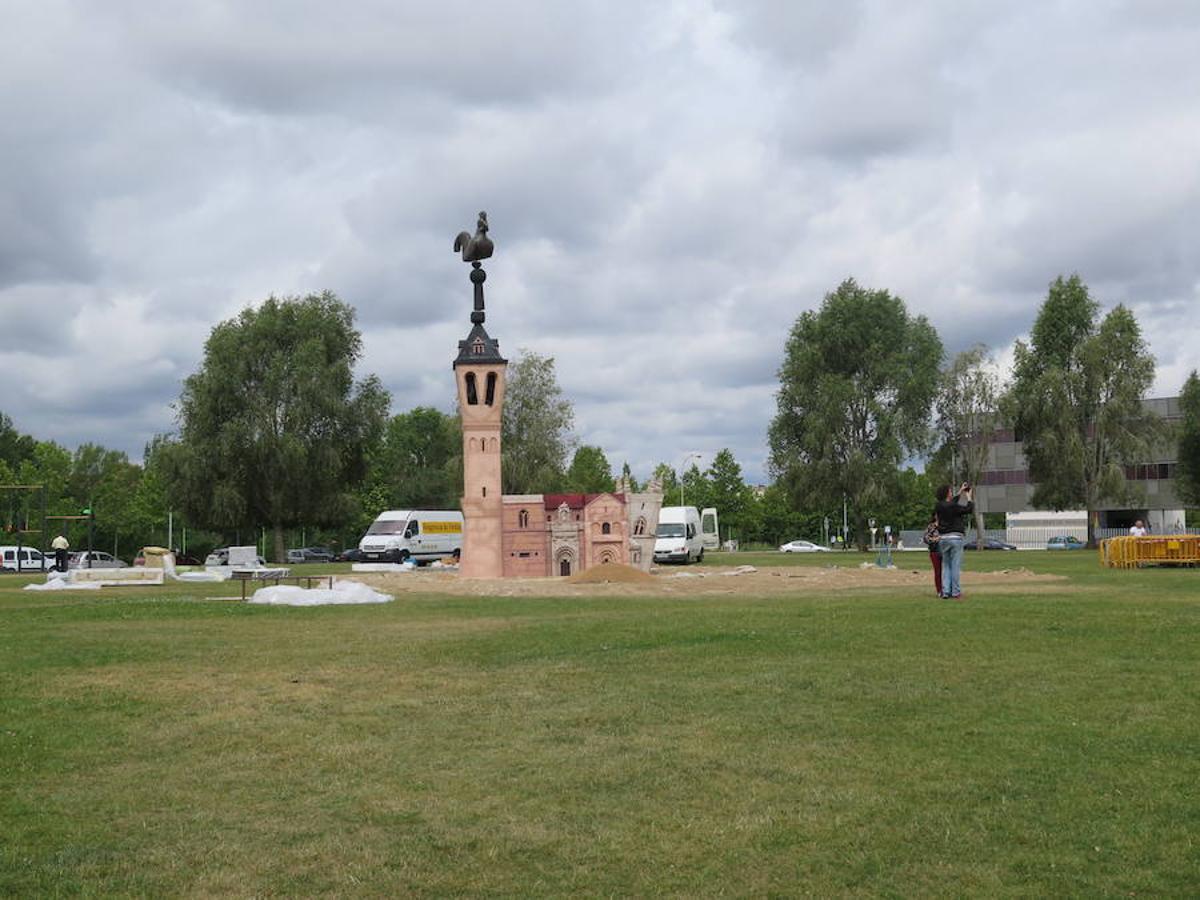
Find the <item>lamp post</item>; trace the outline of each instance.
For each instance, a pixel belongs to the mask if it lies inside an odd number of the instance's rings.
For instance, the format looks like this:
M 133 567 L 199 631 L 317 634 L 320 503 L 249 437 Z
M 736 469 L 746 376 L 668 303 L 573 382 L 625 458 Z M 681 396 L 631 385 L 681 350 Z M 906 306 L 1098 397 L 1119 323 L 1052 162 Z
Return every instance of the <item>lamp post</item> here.
M 697 452 L 692 452 L 685 455 L 681 462 L 679 469 L 680 497 L 680 507 L 684 506 L 684 467 L 688 461 L 695 459 L 699 460 L 703 455 Z

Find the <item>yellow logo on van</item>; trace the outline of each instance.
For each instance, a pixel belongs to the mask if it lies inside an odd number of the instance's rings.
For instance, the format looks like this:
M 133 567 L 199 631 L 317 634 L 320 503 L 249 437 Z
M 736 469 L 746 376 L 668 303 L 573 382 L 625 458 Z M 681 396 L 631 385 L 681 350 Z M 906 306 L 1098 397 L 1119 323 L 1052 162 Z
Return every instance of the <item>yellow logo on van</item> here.
M 422 522 L 422 531 L 427 534 L 460 534 L 462 531 L 462 523 L 457 521 L 451 521 L 447 522 Z

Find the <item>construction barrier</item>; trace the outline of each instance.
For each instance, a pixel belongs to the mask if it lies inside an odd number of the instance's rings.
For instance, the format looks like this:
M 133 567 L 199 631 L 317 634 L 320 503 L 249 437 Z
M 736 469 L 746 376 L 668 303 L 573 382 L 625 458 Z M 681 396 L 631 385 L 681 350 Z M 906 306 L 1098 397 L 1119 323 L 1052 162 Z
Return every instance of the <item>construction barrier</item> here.
M 1193 566 L 1200 565 L 1200 535 L 1180 534 L 1179 535 L 1125 536 L 1104 539 L 1100 545 L 1100 561 L 1103 566 L 1113 568 L 1135 568 L 1153 565 L 1180 565 Z

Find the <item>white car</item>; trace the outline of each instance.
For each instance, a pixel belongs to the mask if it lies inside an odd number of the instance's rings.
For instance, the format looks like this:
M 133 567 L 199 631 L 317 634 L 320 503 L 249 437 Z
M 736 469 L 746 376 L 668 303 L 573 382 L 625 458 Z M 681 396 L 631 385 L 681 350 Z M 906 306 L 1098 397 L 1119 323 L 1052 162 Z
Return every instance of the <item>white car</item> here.
M 828 552 L 830 548 L 805 540 L 795 540 L 780 546 L 779 551 L 787 553 Z

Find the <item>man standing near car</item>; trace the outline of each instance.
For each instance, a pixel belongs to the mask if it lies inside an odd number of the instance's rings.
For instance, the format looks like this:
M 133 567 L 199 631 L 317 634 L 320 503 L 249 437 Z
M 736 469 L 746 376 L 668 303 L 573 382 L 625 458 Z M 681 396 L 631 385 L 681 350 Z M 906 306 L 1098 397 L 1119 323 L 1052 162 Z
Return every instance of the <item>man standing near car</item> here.
M 64 535 L 60 533 L 51 543 L 51 547 L 55 552 L 55 569 L 64 573 L 68 570 L 68 560 L 69 542 Z

